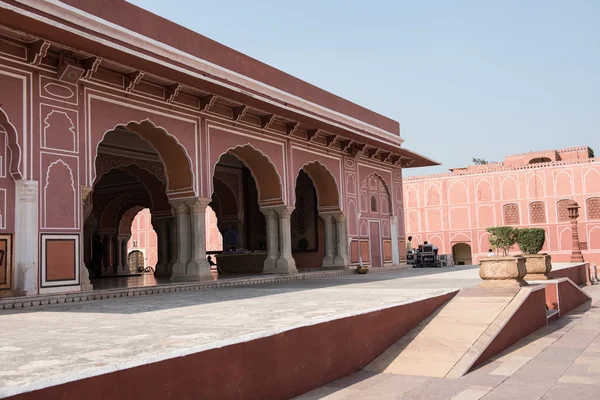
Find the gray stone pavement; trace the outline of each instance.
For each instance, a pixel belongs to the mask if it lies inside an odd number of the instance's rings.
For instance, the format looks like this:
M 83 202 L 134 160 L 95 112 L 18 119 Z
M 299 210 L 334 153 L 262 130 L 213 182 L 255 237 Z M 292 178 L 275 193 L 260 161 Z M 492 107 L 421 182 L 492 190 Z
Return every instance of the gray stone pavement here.
M 275 334 L 285 330 L 376 310 L 446 293 L 460 288 L 477 286 L 481 283 L 476 265 L 439 269 L 407 269 L 363 275 L 350 275 L 327 278 L 177 292 L 5 310 L 0 310 L 0 398 L 15 394 L 92 376 Z M 412 377 L 405 379 L 416 382 Z
M 394 400 L 398 399 L 409 400 L 425 399 L 432 400 L 508 400 L 512 399 L 527 400 L 563 400 L 567 399 L 586 400 L 600 400 L 600 284 L 585 289 L 593 298 L 591 306 L 587 304 L 523 339 L 476 370 L 459 379 L 432 378 L 361 371 L 296 398 L 296 400 L 329 399 L 368 400 Z
M 297 327 L 358 314 L 430 297 L 463 287 L 475 286 L 480 283 L 477 267 L 468 266 L 442 269 L 407 269 L 363 275 L 351 275 L 328 278 L 161 294 L 107 299 L 90 302 L 68 303 L 20 309 L 0 310 L 0 333 L 2 337 L 0 348 L 0 397 L 90 376 L 270 335 Z

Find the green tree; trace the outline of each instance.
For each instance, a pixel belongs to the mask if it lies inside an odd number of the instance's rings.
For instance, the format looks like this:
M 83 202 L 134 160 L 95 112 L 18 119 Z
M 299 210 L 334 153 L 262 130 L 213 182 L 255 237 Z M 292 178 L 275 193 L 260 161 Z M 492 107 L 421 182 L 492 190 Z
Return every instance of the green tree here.
M 480 158 L 473 158 L 472 161 L 475 165 L 485 165 L 489 163 L 487 160 Z
M 489 241 L 494 249 L 502 249 L 504 253 L 503 255 L 507 256 L 511 247 L 516 243 L 517 237 L 517 231 L 515 228 L 508 226 L 502 226 L 498 227 L 490 227 L 485 230 L 489 233 Z

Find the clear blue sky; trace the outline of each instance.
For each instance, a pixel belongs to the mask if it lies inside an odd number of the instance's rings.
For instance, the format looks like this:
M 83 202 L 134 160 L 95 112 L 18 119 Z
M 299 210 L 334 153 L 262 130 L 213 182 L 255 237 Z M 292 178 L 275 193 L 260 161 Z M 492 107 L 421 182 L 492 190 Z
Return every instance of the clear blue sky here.
M 470 164 L 473 156 L 501 162 L 505 155 L 546 149 L 590 145 L 600 156 L 600 0 L 561 1 L 557 0 L 454 1 L 314 0 L 294 1 L 272 0 L 245 1 L 237 0 L 131 0 L 135 4 L 309 82 L 400 122 L 404 146 L 442 162 L 442 167 L 405 170 L 405 175 L 432 173 Z

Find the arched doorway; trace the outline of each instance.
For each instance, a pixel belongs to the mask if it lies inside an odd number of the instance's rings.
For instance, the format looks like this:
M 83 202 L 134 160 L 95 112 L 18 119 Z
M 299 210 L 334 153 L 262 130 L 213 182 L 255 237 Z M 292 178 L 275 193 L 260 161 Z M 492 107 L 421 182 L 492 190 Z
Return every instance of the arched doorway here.
M 361 184 L 360 195 L 360 206 L 361 210 L 360 217 L 361 235 L 364 239 L 369 241 L 369 259 L 361 262 L 372 265 L 370 267 L 381 267 L 385 265 L 392 265 L 394 261 L 394 254 L 398 240 L 393 240 L 391 236 L 397 232 L 397 227 L 392 217 L 393 209 L 391 205 L 391 198 L 389 189 L 383 179 L 377 173 L 371 173 L 364 178 Z
M 472 250 L 470 244 L 464 243 L 457 243 L 452 246 L 452 252 L 455 265 L 472 265 Z
M 304 165 L 297 175 L 295 190 L 295 207 L 291 217 L 292 252 L 298 268 L 309 268 L 324 267 L 345 268 L 349 263 L 347 246 L 346 219 L 340 207 L 338 187 L 332 173 L 322 164 L 317 160 Z
M 126 126 L 118 126 L 105 134 L 98 146 L 95 161 L 95 177 L 92 192 L 88 197 L 84 220 L 84 261 L 92 276 L 123 274 L 129 273 L 127 244 L 131 237 L 131 222 L 140 210 L 147 209 L 151 212 L 151 224 L 155 227 L 158 241 L 158 261 L 155 274 L 162 276 L 174 275 L 198 279 L 201 274 L 198 267 L 198 259 L 206 263 L 205 255 L 192 254 L 190 242 L 191 238 L 190 207 L 177 199 L 193 192 L 193 178 L 190 161 L 185 152 L 174 138 L 148 121 L 140 123 L 131 123 Z M 180 223 L 175 220 L 173 209 L 175 205 Z M 187 231 L 185 235 L 177 234 L 178 227 Z M 160 153 L 155 145 L 160 146 Z M 208 268 L 205 272 L 210 276 Z
M 223 238 L 223 253 L 217 256 L 217 262 L 220 272 L 242 272 L 291 273 L 297 272 L 296 265 L 291 253 L 290 230 L 290 209 L 284 205 L 281 179 L 275 167 L 268 157 L 252 146 L 248 144 L 230 149 L 219 156 L 218 161 L 213 167 L 212 194 L 210 205 L 217 217 L 219 230 Z
M 129 251 L 128 259 L 128 263 L 129 269 L 133 272 L 141 272 L 145 266 L 144 254 L 140 251 L 139 250 L 135 250 L 130 252 Z

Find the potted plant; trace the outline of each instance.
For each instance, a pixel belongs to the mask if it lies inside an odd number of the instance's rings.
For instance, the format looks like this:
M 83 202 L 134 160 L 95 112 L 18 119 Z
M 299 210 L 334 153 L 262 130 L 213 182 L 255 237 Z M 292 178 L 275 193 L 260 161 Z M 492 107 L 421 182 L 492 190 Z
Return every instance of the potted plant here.
M 481 258 L 479 264 L 480 268 L 479 273 L 484 282 L 479 286 L 484 287 L 518 287 L 527 285 L 523 278 L 526 274 L 525 261 L 523 257 L 509 256 L 510 248 L 516 243 L 517 237 L 517 229 L 507 226 L 486 228 L 489 235 L 489 241 L 493 248 L 498 251 L 503 250 L 503 256 L 485 257 Z
M 526 280 L 545 280 L 549 279 L 549 274 L 552 268 L 551 259 L 550 255 L 543 253 L 538 253 L 542 250 L 545 240 L 545 230 L 540 228 L 526 228 L 522 229 L 518 229 L 516 235 L 516 242 L 523 253 L 522 257 L 524 257 L 527 274 L 524 278 Z

